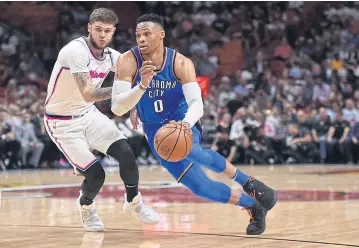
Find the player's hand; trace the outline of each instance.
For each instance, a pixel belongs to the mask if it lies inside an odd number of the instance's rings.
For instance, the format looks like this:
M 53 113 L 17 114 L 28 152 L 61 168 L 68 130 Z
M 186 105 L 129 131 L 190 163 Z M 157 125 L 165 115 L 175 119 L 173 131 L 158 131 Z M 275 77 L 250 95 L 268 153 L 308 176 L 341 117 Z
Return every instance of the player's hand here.
M 172 120 L 172 121 L 169 122 L 172 123 L 178 123 L 183 125 L 185 131 L 186 131 L 192 134 L 192 132 L 190 124 L 188 122 L 180 121 L 176 121 Z
M 139 124 L 139 120 L 138 113 L 136 108 L 135 108 L 131 110 L 130 113 L 130 119 L 132 126 L 134 130 L 137 130 L 137 128 Z
M 156 74 L 154 71 L 156 68 L 153 64 L 152 61 L 144 61 L 142 65 L 142 66 L 139 71 L 141 76 L 141 80 L 142 84 L 146 87 L 148 87 L 152 79 Z

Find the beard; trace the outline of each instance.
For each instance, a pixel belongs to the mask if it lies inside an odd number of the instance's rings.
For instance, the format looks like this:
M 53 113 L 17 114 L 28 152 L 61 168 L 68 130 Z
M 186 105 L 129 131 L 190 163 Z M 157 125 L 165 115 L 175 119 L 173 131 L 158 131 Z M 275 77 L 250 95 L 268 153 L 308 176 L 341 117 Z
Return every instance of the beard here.
M 106 44 L 103 46 L 101 46 L 97 45 L 90 32 L 89 37 L 89 41 L 94 48 L 99 50 L 103 50 L 105 48 L 111 43 L 112 39 Z

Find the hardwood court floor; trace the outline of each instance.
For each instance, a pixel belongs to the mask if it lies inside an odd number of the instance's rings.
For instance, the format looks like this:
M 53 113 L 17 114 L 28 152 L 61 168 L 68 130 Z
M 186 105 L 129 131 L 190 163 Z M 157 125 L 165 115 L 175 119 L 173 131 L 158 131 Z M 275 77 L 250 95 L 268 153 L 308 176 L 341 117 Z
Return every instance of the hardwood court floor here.
M 141 190 L 145 201 L 153 206 L 161 215 L 161 222 L 154 226 L 143 225 L 133 216 L 122 213 L 123 187 L 117 169 L 108 170 L 106 183 L 97 199 L 97 208 L 106 228 L 105 233 L 85 233 L 81 225 L 75 203 L 82 177 L 73 176 L 71 170 L 47 170 L 0 172 L 0 188 L 2 188 L 2 198 L 0 212 L 0 247 L 36 248 L 51 247 L 82 248 L 181 248 L 194 247 L 198 248 L 231 247 L 274 247 L 278 248 L 299 247 L 307 248 L 336 247 L 359 247 L 359 167 L 337 166 L 299 166 L 257 167 L 245 166 L 241 169 L 251 175 L 255 176 L 278 190 L 280 202 L 267 214 L 267 231 L 260 236 L 245 236 L 245 229 L 248 223 L 248 214 L 239 207 L 227 205 L 208 203 L 194 196 L 186 189 L 177 183 L 165 172 L 160 167 L 153 170 L 141 168 Z M 240 187 L 224 177 L 208 172 L 209 177 L 226 182 L 239 191 Z

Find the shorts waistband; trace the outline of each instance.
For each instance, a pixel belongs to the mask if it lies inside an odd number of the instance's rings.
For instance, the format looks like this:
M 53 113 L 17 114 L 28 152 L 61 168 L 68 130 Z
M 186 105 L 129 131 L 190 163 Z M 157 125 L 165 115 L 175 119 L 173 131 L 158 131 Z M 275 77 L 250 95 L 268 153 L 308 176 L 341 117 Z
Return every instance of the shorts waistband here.
M 80 115 L 71 115 L 67 116 L 66 114 L 66 116 L 62 115 L 57 115 L 46 112 L 45 115 L 48 119 L 53 120 L 70 120 L 77 119 L 84 116 L 87 112 Z

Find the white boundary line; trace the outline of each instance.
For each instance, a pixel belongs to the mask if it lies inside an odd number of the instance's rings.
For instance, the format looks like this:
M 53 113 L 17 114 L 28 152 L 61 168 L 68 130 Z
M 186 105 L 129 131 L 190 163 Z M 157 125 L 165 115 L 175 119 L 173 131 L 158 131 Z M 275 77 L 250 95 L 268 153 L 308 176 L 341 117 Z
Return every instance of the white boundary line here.
M 39 198 L 44 198 L 52 196 L 52 194 L 48 193 L 37 193 L 39 194 L 23 195 L 7 196 L 2 197 L 2 200 L 18 199 L 22 199 Z
M 59 188 L 74 187 L 80 187 L 82 183 L 73 183 L 69 184 L 56 184 L 42 185 L 24 186 L 14 187 L 4 188 L 0 188 L 0 203 L 1 201 L 1 192 L 2 192 L 25 191 L 43 189 Z M 143 189 L 152 189 L 171 188 L 177 188 L 184 187 L 184 186 L 173 181 L 144 181 L 140 183 L 140 188 Z M 108 182 L 103 185 L 116 186 L 120 186 L 125 184 L 118 182 L 117 182 Z

